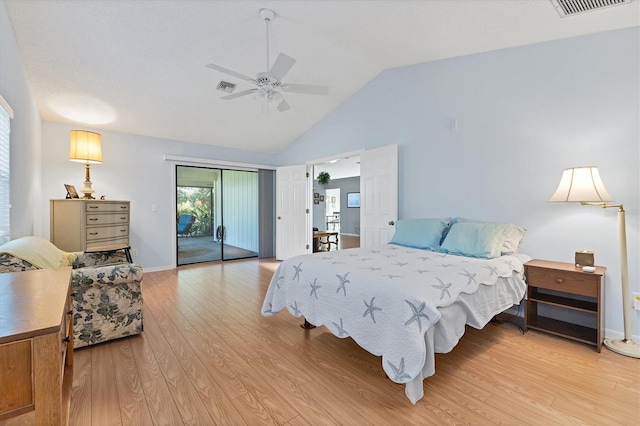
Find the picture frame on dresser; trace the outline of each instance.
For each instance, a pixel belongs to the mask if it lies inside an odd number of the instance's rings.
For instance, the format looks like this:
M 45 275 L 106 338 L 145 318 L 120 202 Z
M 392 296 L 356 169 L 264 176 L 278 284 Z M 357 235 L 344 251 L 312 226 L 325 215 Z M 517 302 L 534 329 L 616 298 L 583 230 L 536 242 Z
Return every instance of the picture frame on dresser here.
M 80 197 L 79 196 L 74 186 L 75 185 L 65 184 L 64 185 L 64 186 L 67 192 L 66 199 L 77 199 Z

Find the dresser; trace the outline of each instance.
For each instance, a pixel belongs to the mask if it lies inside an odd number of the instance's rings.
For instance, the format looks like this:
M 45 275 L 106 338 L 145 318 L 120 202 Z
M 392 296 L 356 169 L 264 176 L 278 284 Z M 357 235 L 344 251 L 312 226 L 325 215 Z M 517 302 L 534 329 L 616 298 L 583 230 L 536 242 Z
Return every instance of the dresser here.
M 67 424 L 72 377 L 73 349 L 70 284 L 71 280 L 71 267 L 0 274 L 0 396 L 0 421 L 35 410 L 35 424 Z
M 70 199 L 56 199 L 50 201 L 50 239 L 52 243 L 62 250 L 69 252 L 76 252 L 80 251 L 87 252 L 109 251 L 129 248 L 130 201 Z

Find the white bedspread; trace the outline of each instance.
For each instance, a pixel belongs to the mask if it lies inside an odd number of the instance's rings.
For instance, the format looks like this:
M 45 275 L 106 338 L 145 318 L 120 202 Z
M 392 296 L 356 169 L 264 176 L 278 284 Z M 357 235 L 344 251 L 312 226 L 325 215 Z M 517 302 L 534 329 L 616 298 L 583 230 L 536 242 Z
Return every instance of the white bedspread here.
M 398 383 L 411 383 L 412 389 L 407 385 L 407 394 L 414 403 L 422 397 L 422 379 L 433 374 L 434 340 L 425 335 L 441 318 L 441 309 L 476 292 L 481 285 L 494 286 L 500 277 L 512 277 L 523 272 L 523 261 L 517 256 L 504 256 L 491 260 L 462 257 L 389 244 L 372 248 L 345 250 L 293 257 L 280 264 L 271 280 L 262 309 L 263 316 L 272 316 L 286 307 L 291 314 L 298 317 L 303 315 L 311 323 L 318 326 L 324 325 L 338 337 L 351 337 L 364 349 L 375 355 L 382 356 L 383 369 L 391 380 Z M 496 304 L 505 309 L 520 300 L 524 292 L 524 287 L 506 299 L 493 303 L 475 302 L 474 310 L 480 310 L 479 318 L 488 318 L 481 326 L 496 313 Z

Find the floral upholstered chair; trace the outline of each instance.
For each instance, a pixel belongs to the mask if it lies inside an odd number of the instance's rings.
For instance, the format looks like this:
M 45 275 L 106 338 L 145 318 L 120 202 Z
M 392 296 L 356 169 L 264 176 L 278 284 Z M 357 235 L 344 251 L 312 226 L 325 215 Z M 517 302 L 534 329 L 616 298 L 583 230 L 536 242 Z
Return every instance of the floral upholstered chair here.
M 127 262 L 124 251 L 101 253 L 69 253 L 60 250 L 47 240 L 37 237 L 24 237 L 9 242 L 0 247 L 0 273 L 71 266 L 72 271 L 73 325 L 74 349 L 118 338 L 139 334 L 143 328 L 141 282 L 144 274 L 140 265 Z

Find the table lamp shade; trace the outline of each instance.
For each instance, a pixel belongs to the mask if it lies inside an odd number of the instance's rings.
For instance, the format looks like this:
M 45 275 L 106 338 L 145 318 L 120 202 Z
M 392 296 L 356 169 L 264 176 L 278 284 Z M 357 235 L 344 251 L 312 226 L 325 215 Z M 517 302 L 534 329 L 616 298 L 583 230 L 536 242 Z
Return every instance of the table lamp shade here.
M 613 201 L 611 197 L 604 186 L 599 174 L 597 167 L 591 166 L 580 167 L 565 169 L 560 182 L 555 192 L 549 200 L 550 203 L 582 202 L 591 203 L 600 203 Z
M 101 135 L 97 133 L 80 130 L 72 130 L 70 137 L 70 145 L 69 158 L 71 161 L 75 161 L 91 163 L 102 163 L 101 139 Z

